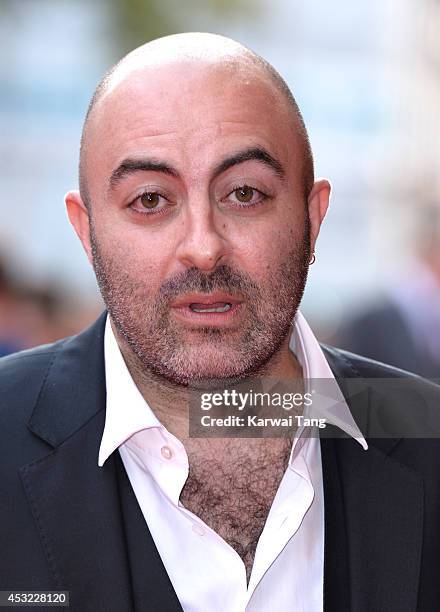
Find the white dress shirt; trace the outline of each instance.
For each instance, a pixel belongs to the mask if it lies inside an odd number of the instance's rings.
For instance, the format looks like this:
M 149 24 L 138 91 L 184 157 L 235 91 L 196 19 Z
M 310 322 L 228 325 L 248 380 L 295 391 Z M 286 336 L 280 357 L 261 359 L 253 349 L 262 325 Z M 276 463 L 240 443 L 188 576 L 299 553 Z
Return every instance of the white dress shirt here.
M 99 452 L 98 465 L 102 466 L 111 453 L 118 449 L 144 517 L 184 612 L 292 612 L 323 612 L 324 532 L 324 504 L 322 470 L 319 437 L 306 435 L 304 426 L 298 430 L 293 441 L 289 463 L 280 484 L 258 542 L 250 579 L 247 586 L 245 565 L 235 550 L 197 516 L 182 506 L 179 497 L 189 473 L 188 456 L 182 443 L 161 424 L 138 390 L 128 371 L 107 318 L 104 346 L 107 392 L 106 421 Z M 318 343 L 302 314 L 298 312 L 294 320 L 289 345 L 302 367 L 304 379 L 334 378 L 330 368 Z M 319 414 L 354 438 L 366 449 L 366 442 L 356 425 L 341 393 L 340 400 L 328 413 Z

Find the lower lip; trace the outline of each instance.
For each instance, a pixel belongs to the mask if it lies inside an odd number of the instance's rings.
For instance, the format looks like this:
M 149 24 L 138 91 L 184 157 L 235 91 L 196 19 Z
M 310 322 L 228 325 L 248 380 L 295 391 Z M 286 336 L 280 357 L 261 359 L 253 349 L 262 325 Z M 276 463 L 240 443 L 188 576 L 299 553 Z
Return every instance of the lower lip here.
M 231 305 L 230 309 L 224 312 L 195 312 L 188 306 L 184 306 L 172 307 L 172 311 L 181 319 L 198 326 L 229 327 L 235 320 L 242 309 L 240 303 L 236 303 Z

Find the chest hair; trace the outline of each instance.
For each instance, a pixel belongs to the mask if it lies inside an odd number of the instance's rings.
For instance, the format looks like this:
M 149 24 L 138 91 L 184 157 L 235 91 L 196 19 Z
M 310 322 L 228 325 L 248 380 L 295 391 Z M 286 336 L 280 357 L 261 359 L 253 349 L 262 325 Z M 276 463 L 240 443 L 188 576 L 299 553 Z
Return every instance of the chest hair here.
M 287 466 L 292 441 L 283 437 L 277 439 L 244 439 L 189 440 L 185 445 L 189 459 L 189 475 L 180 497 L 181 503 L 221 536 L 240 555 L 245 565 L 248 582 L 250 576 L 257 544 L 279 485 Z

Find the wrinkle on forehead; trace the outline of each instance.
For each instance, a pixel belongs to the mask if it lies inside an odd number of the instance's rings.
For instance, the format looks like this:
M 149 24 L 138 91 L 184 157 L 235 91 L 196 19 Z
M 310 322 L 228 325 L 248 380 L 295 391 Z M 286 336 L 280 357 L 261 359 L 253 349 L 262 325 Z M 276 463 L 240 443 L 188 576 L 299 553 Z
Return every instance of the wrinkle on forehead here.
M 262 148 L 278 159 L 288 159 L 287 143 L 283 140 L 281 131 L 274 132 L 270 125 L 263 123 L 236 121 L 207 122 L 202 125 L 198 123 L 182 123 L 173 130 L 158 130 L 156 126 L 145 126 L 141 121 L 130 127 L 126 126 L 121 130 L 110 135 L 103 135 L 99 153 L 105 152 L 104 156 L 106 168 L 106 176 L 126 158 L 137 158 L 154 157 L 172 165 L 183 175 L 189 175 L 195 167 L 200 174 L 209 173 L 211 168 L 225 158 L 245 149 L 254 148 Z M 95 170 L 98 162 L 97 158 L 93 159 Z

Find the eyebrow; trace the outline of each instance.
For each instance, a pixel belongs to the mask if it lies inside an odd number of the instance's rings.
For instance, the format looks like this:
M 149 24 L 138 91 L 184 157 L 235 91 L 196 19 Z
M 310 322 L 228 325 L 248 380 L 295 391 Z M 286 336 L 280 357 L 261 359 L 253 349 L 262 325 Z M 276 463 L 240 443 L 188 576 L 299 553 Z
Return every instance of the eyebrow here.
M 215 167 L 211 179 L 212 180 L 232 167 L 248 161 L 257 161 L 272 169 L 279 178 L 283 180 L 285 177 L 285 172 L 282 164 L 265 149 L 262 147 L 252 147 L 236 153 L 226 158 Z M 178 171 L 170 165 L 155 158 L 147 159 L 126 158 L 112 173 L 109 180 L 109 189 L 112 190 L 126 177 L 141 171 L 151 171 L 163 173 L 176 178 L 180 178 Z
M 252 147 L 239 152 L 225 159 L 214 169 L 213 178 L 214 178 L 221 174 L 233 166 L 249 161 L 255 160 L 265 165 L 273 170 L 280 179 L 285 179 L 285 172 L 282 164 L 265 149 L 262 147 Z
M 174 177 L 179 178 L 178 172 L 173 168 L 167 164 L 156 159 L 133 159 L 129 158 L 122 161 L 122 162 L 112 173 L 109 180 L 109 188 L 114 190 L 122 180 L 128 176 L 140 171 L 151 171 L 160 172 Z

